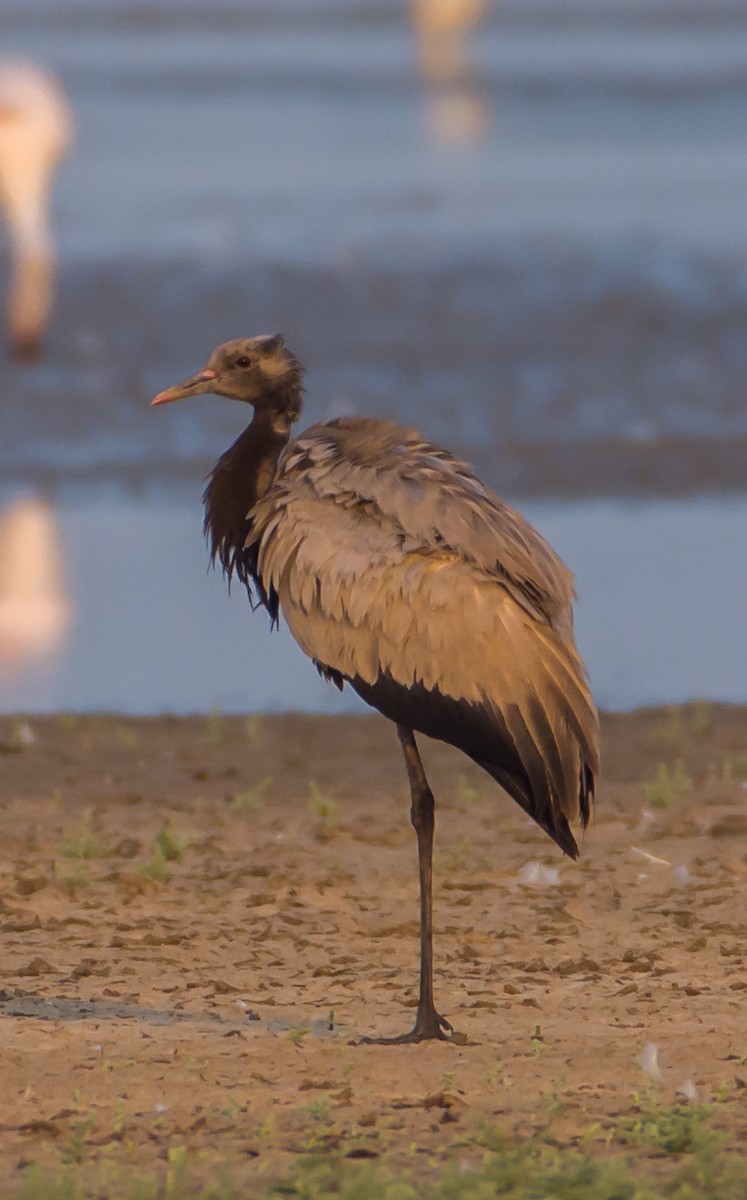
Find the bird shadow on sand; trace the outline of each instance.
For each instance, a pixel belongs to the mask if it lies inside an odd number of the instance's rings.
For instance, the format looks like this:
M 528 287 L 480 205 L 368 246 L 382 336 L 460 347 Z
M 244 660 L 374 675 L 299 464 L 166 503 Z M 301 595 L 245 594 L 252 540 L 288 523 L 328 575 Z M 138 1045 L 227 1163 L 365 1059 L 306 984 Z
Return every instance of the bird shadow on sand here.
M 213 1012 L 186 1012 L 175 1008 L 159 1009 L 151 1006 L 106 999 L 88 999 L 40 996 L 14 989 L 1 989 L 0 994 L 0 1015 L 54 1021 L 110 1021 L 131 1020 L 155 1026 L 165 1026 L 179 1023 L 206 1024 L 221 1028 L 225 1036 L 234 1036 L 247 1029 L 271 1032 L 286 1032 L 301 1027 L 305 1034 L 322 1037 L 330 1037 L 339 1032 L 339 1028 L 330 1029 L 328 1018 L 295 1023 L 288 1020 L 264 1020 L 254 1013 L 250 1013 L 242 1020 L 228 1019 Z
M 343 1036 L 349 1045 L 386 1044 L 396 1045 L 402 1039 L 368 1037 L 346 1027 L 330 1024 L 329 1018 L 317 1018 L 309 1021 L 282 1019 L 265 1020 L 252 1010 L 241 1020 L 230 1019 L 213 1012 L 187 1012 L 175 1008 L 159 1009 L 152 1006 L 100 998 L 85 1000 L 77 998 L 40 996 L 17 989 L 0 989 L 0 1016 L 34 1019 L 55 1022 L 74 1022 L 81 1021 L 104 1022 L 131 1021 L 157 1027 L 179 1025 L 208 1025 L 220 1031 L 223 1037 L 237 1037 L 247 1031 L 275 1033 L 294 1033 L 325 1039 L 331 1039 Z M 477 1044 L 463 1033 L 455 1032 L 446 1042 L 460 1046 Z

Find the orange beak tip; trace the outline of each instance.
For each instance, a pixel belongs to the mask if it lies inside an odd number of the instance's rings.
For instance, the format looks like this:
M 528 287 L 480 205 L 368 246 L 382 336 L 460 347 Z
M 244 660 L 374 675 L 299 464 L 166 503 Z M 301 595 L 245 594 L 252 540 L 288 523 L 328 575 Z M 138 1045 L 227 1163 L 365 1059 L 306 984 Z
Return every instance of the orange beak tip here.
M 189 396 L 191 388 L 196 388 L 196 394 L 208 390 L 204 385 L 212 382 L 216 377 L 216 372 L 211 369 L 206 369 L 184 384 L 170 387 L 157 394 L 150 402 L 150 406 L 156 406 L 176 401 Z

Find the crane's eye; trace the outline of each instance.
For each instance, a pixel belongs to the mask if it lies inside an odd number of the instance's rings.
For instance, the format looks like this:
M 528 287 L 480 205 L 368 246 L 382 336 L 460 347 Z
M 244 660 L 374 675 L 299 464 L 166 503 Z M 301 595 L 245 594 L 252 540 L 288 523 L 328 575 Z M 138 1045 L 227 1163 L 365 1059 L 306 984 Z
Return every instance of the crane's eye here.
M 247 368 L 252 365 L 251 361 L 247 356 L 242 356 L 237 359 L 235 365 L 240 368 Z

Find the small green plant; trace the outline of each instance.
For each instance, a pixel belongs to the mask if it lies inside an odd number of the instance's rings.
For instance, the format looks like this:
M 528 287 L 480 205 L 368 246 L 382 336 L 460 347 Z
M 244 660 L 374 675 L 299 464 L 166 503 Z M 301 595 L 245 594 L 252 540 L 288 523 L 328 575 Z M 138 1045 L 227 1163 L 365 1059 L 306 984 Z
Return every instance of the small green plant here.
M 256 1130 L 256 1137 L 261 1140 L 266 1141 L 270 1140 L 274 1136 L 275 1130 L 275 1121 L 274 1114 L 270 1113 Z
M 560 1200 L 745 1200 L 745 1155 L 716 1149 L 716 1135 L 693 1151 L 680 1155 L 659 1150 L 637 1153 L 629 1146 L 624 1153 L 594 1152 L 594 1144 L 584 1135 L 582 1152 L 564 1139 L 561 1145 L 549 1129 L 522 1139 L 518 1145 L 499 1126 L 489 1125 L 473 1136 L 462 1136 L 443 1163 L 432 1155 L 426 1166 L 421 1139 L 402 1142 L 400 1163 L 358 1161 L 348 1153 L 355 1144 L 342 1127 L 324 1121 L 310 1125 L 300 1145 L 304 1152 L 280 1179 L 256 1178 L 251 1185 L 232 1184 L 229 1177 L 217 1178 L 209 1161 L 179 1145 L 168 1151 L 164 1175 L 141 1176 L 130 1162 L 122 1176 L 108 1164 L 102 1169 L 86 1158 L 80 1166 L 44 1167 L 32 1165 L 24 1169 L 19 1189 L 8 1192 L 9 1200 L 81 1200 L 93 1196 L 116 1196 L 118 1200 L 256 1200 L 279 1200 L 290 1196 L 302 1200 Z M 251 1139 L 265 1150 L 276 1131 L 270 1116 Z M 472 1148 L 480 1151 L 478 1160 L 470 1163 Z M 203 1177 L 211 1170 L 210 1182 Z
M 235 1121 L 239 1119 L 240 1115 L 247 1111 L 246 1105 L 244 1105 L 235 1097 L 230 1097 L 226 1106 L 220 1109 L 221 1115 L 228 1117 Z
M 256 714 L 247 717 L 245 723 L 245 730 L 247 738 L 251 746 L 256 749 L 260 747 L 264 741 L 266 729 L 266 721 L 264 716 Z
M 91 876 L 90 871 L 84 861 L 78 859 L 68 870 L 64 870 L 59 863 L 55 862 L 54 867 L 55 877 L 62 889 L 69 895 L 74 895 L 77 890 L 91 886 Z
M 742 780 L 747 779 L 747 753 L 739 753 L 728 756 L 725 760 L 723 767 L 723 774 L 724 780 L 730 782 L 735 779 Z
M 289 1038 L 293 1045 L 297 1046 L 301 1044 L 303 1038 L 307 1036 L 310 1031 L 309 1027 L 297 1027 L 289 1031 Z
M 272 776 L 267 775 L 252 787 L 244 791 L 235 793 L 230 799 L 230 806 L 233 811 L 240 814 L 250 814 L 261 810 L 265 805 L 268 793 L 272 785 Z
M 311 797 L 309 803 L 309 811 L 315 819 L 314 836 L 320 841 L 325 842 L 330 840 L 334 833 L 336 825 L 337 804 L 332 794 L 323 790 L 315 782 L 309 784 Z
M 62 854 L 66 857 L 74 859 L 85 860 L 97 857 L 102 853 L 102 845 L 93 828 L 93 809 L 89 807 L 83 811 L 78 829 L 63 843 Z
M 200 740 L 203 746 L 212 749 L 216 749 L 222 746 L 225 740 L 225 731 L 223 721 L 220 712 L 217 708 L 213 708 L 208 716 L 205 727 L 201 736 Z
M 168 864 L 180 860 L 189 844 L 189 839 L 177 837 L 171 833 L 166 824 L 154 837 L 154 851 L 151 857 L 139 866 L 139 872 L 146 877 L 156 882 L 164 884 L 170 881 L 171 874 Z
M 311 1120 L 319 1122 L 328 1122 L 330 1111 L 330 1095 L 324 1095 L 312 1101 L 302 1109 L 303 1113 Z
M 67 1142 L 61 1149 L 61 1161 L 67 1165 L 77 1165 L 82 1162 L 85 1154 L 86 1137 L 95 1126 L 95 1120 L 93 1115 L 89 1114 L 85 1119 L 74 1126 Z
M 707 701 L 697 700 L 687 707 L 689 732 L 695 737 L 701 739 L 709 733 L 713 726 L 713 718 L 712 707 Z
M 112 1132 L 116 1135 L 121 1135 L 125 1129 L 126 1123 L 126 1110 L 122 1100 L 118 1099 L 114 1106 L 112 1121 Z
M 699 1151 L 721 1142 L 719 1137 L 707 1127 L 713 1107 L 699 1104 L 679 1104 L 664 1108 L 652 1100 L 644 1099 L 641 1103 L 640 1111 L 636 1116 L 619 1120 L 613 1131 L 614 1137 L 623 1144 L 660 1151 L 675 1155 Z
M 653 724 L 649 734 L 649 741 L 664 748 L 671 748 L 679 744 L 682 738 L 684 729 L 683 712 L 681 706 L 670 706 L 665 711 L 664 715 Z
M 104 1060 L 102 1064 L 102 1069 L 106 1072 L 113 1072 L 125 1068 L 131 1068 L 137 1065 L 137 1059 L 119 1059 L 117 1060 Z
M 141 874 L 155 882 L 164 884 L 170 881 L 171 875 L 166 859 L 159 848 L 157 847 L 152 857 L 140 865 L 138 869 Z
M 551 1116 L 561 1111 L 565 1108 L 567 1102 L 563 1094 L 566 1083 L 566 1077 L 564 1074 L 559 1076 L 551 1082 L 551 1088 L 543 1095 L 543 1108 L 547 1115 Z
M 504 1064 L 500 1062 L 496 1062 L 486 1073 L 486 1082 L 491 1086 L 511 1086 L 511 1078 L 505 1070 Z
M 166 862 L 179 861 L 182 857 L 185 850 L 189 844 L 189 839 L 178 837 L 171 833 L 167 825 L 164 825 L 156 835 L 155 840 L 157 850 Z
M 470 783 L 466 776 L 460 775 L 457 782 L 456 802 L 460 809 L 466 809 L 473 806 L 483 800 L 485 793 L 481 788 Z
M 139 736 L 136 730 L 129 725 L 121 725 L 116 727 L 115 734 L 117 741 L 123 748 L 131 750 L 136 748 L 139 743 Z
M 680 746 L 684 739 L 691 738 L 703 739 L 711 730 L 713 725 L 713 717 L 711 705 L 702 699 L 685 705 L 671 706 L 665 710 L 665 714 L 653 725 L 648 738 L 653 743 L 670 750 Z
M 662 762 L 658 764 L 655 778 L 652 782 L 644 785 L 644 791 L 648 802 L 655 808 L 665 808 L 672 802 L 691 792 L 693 787 L 693 781 L 687 773 L 682 759 L 677 759 L 672 769 Z
M 472 841 L 464 835 L 459 835 L 451 844 L 445 847 L 436 847 L 435 856 L 439 869 L 446 871 L 460 871 L 470 866 L 481 870 L 481 860 L 475 856 Z
M 166 1178 L 166 1197 L 184 1193 L 182 1189 L 186 1173 L 188 1155 L 186 1146 L 181 1145 L 169 1148 L 168 1155 L 169 1166 Z
M 538 1056 L 542 1054 L 545 1048 L 544 1039 L 542 1034 L 540 1025 L 536 1025 L 531 1040 L 531 1051 L 534 1056 Z

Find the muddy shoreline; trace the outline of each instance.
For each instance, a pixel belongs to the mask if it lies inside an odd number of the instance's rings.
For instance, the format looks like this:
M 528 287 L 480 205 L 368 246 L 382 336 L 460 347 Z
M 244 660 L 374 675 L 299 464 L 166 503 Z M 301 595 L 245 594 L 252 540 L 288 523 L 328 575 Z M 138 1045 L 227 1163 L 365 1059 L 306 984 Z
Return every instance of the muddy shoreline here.
M 186 1147 L 200 1179 L 225 1166 L 241 1181 L 274 1178 L 319 1138 L 343 1152 L 406 1168 L 417 1145 L 419 1172 L 435 1170 L 460 1146 L 466 1162 L 480 1157 L 469 1138 L 489 1125 L 518 1140 L 549 1121 L 562 1143 L 606 1146 L 646 1080 L 637 1060 L 646 1042 L 658 1044 L 662 1077 L 653 1087 L 666 1105 L 688 1079 L 705 1102 L 717 1099 L 715 1124 L 737 1148 L 742 1129 L 747 852 L 747 708 L 699 704 L 604 717 L 604 773 L 596 814 L 574 865 L 480 772 L 449 748 L 429 743 L 424 756 L 437 793 L 436 916 L 436 1000 L 467 1041 L 399 1048 L 356 1045 L 362 1034 L 400 1032 L 410 1024 L 416 996 L 417 928 L 415 846 L 407 815 L 407 791 L 393 731 L 378 717 L 218 717 L 20 716 L 0 718 L 3 830 L 0 872 L 2 1071 L 0 1178 L 7 1190 L 33 1162 L 54 1169 L 76 1137 L 89 1170 L 157 1170 L 175 1147 Z M 519 883 L 519 871 L 533 861 L 557 871 L 557 883 L 532 887 Z

